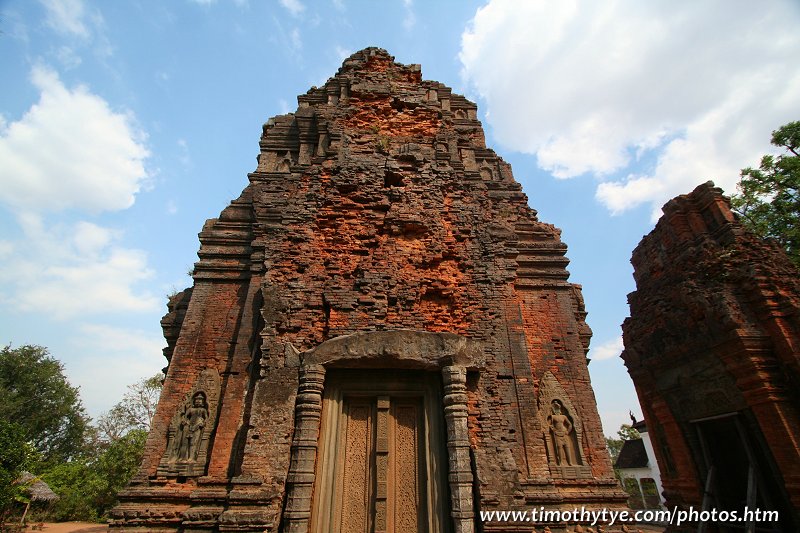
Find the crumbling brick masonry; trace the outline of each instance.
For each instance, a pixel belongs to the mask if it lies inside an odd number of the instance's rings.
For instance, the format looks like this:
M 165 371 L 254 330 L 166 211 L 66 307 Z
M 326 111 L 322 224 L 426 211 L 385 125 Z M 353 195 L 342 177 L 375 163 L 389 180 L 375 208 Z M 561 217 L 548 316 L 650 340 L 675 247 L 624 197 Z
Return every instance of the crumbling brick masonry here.
M 400 65 L 383 50 L 369 48 L 352 55 L 326 84 L 298 97 L 298 111 L 270 119 L 263 127 L 258 164 L 241 196 L 203 227 L 193 288 L 172 298 L 163 325 L 167 341 L 168 372 L 141 469 L 114 512 L 112 526 L 157 531 L 478 531 L 531 531 L 532 525 L 492 523 L 480 526 L 477 510 L 624 506 L 625 497 L 614 478 L 589 379 L 586 355 L 590 339 L 580 287 L 568 281 L 566 250 L 556 227 L 539 221 L 507 164 L 486 146 L 475 105 L 438 82 L 422 80 L 419 65 Z

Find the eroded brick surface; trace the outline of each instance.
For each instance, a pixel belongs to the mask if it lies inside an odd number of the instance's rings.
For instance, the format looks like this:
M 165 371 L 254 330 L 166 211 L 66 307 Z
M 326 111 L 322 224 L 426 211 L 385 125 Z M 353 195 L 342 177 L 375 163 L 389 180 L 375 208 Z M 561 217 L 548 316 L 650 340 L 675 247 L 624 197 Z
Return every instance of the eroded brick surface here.
M 361 332 L 399 330 L 454 333 L 480 343 L 482 367 L 469 369 L 467 380 L 468 431 L 473 463 L 476 509 L 525 509 L 530 507 L 619 506 L 626 500 L 615 481 L 601 431 L 585 359 L 590 335 L 579 287 L 568 282 L 566 249 L 555 226 L 539 222 L 506 163 L 486 146 L 475 105 L 436 81 L 422 81 L 419 66 L 397 64 L 384 50 L 366 49 L 347 59 L 335 77 L 300 97 L 297 113 L 275 117 L 264 125 L 258 166 L 242 196 L 204 226 L 192 293 L 175 299 L 163 324 L 172 348 L 168 373 L 142 469 L 115 512 L 115 526 L 173 527 L 180 516 L 184 528 L 201 530 L 278 531 L 285 506 L 302 354 L 329 339 Z M 220 418 L 215 420 L 206 476 L 184 479 L 156 475 L 157 465 L 166 455 L 170 421 L 185 402 L 200 372 L 210 367 L 221 375 Z M 560 467 L 547 449 L 549 404 L 540 406 L 540 389 L 546 374 L 551 393 L 570 406 L 582 430 L 577 452 L 580 464 Z M 380 368 L 393 368 L 391 356 L 385 357 Z
M 632 255 L 637 290 L 628 296 L 632 314 L 623 325 L 625 351 L 622 356 L 634 381 L 658 460 L 668 506 L 701 505 L 708 468 L 698 436 L 703 421 L 734 414 L 752 449 L 760 456 L 757 467 L 772 486 L 774 505 L 784 498 L 786 518 L 794 514 L 795 525 L 782 530 L 796 530 L 796 509 L 800 508 L 800 368 L 800 287 L 798 272 L 778 246 L 752 235 L 735 219 L 727 199 L 709 181 L 690 194 L 677 197 L 663 207 L 664 214 L 652 232 L 643 239 Z M 719 461 L 725 449 L 707 449 L 711 461 Z M 739 489 L 745 489 L 747 474 L 736 482 Z M 735 433 L 724 447 L 734 448 Z

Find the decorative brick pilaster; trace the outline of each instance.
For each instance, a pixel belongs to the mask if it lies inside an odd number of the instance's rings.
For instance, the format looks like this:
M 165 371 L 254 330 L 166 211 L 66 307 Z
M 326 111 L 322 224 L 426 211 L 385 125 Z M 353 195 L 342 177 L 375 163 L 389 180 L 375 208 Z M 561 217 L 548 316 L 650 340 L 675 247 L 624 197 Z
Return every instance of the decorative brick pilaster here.
M 451 496 L 451 515 L 453 519 L 455 533 L 472 533 L 474 529 L 473 486 L 473 475 L 471 467 L 467 419 L 468 414 L 466 388 L 466 368 L 457 366 L 447 366 L 442 369 L 444 385 L 444 407 L 447 430 L 447 444 L 449 460 L 449 481 Z
M 291 450 L 291 461 L 287 484 L 287 501 L 283 518 L 283 530 L 287 533 L 307 533 L 309 525 L 318 442 L 325 374 L 325 368 L 320 364 L 301 367 L 299 389 L 295 408 L 296 428 Z

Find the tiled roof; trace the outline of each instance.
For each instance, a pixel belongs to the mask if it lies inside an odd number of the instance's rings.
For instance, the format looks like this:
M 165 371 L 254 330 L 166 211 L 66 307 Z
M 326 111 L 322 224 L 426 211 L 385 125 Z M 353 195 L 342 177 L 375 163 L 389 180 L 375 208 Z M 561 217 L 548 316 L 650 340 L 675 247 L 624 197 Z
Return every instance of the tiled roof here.
M 642 439 L 625 440 L 614 467 L 623 469 L 632 468 L 646 468 L 648 465 L 648 459 Z

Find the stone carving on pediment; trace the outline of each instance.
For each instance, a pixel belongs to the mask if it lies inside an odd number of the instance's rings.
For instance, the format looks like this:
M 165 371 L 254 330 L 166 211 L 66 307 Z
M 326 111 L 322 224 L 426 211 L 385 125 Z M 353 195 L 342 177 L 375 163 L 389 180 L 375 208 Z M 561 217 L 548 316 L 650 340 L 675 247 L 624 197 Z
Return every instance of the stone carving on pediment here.
M 216 420 L 219 403 L 220 379 L 218 372 L 212 369 L 205 369 L 201 373 L 192 389 L 185 397 L 173 417 L 168 430 L 166 451 L 159 464 L 158 476 L 184 476 L 189 477 L 205 475 L 209 444 Z
M 697 364 L 692 367 L 693 373 L 686 372 L 679 374 L 671 387 L 665 389 L 665 396 L 673 411 L 688 420 L 710 417 L 740 411 L 746 407 L 744 400 L 737 392 L 736 384 L 732 378 L 724 372 L 721 365 L 703 366 Z

